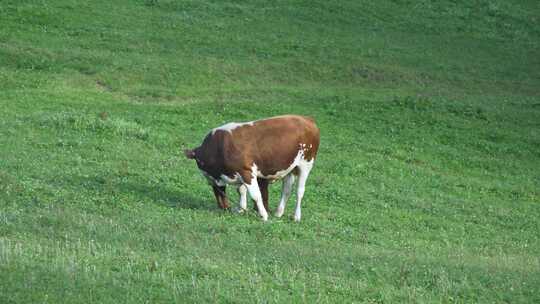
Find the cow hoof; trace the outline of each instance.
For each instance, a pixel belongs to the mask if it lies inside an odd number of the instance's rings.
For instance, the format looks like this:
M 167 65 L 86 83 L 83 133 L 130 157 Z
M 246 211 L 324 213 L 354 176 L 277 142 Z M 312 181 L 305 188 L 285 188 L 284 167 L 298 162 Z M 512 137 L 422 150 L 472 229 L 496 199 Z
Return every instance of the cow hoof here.
M 245 213 L 248 210 L 238 207 L 237 207 L 232 210 L 234 213 L 241 214 Z

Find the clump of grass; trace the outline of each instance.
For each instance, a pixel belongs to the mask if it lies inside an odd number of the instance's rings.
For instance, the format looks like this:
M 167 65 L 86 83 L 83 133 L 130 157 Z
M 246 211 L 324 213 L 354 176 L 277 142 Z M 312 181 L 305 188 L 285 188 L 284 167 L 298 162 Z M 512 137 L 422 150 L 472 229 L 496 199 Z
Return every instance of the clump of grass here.
M 70 129 L 82 132 L 94 132 L 100 134 L 110 134 L 116 136 L 146 140 L 149 138 L 149 130 L 138 123 L 134 121 L 129 121 L 119 117 L 112 117 L 104 111 L 99 114 L 84 114 L 68 111 L 64 111 L 45 116 L 40 119 L 40 126 L 51 126 L 58 129 Z
M 406 96 L 402 97 L 395 97 L 393 100 L 393 104 L 398 107 L 406 108 L 415 111 L 425 111 L 429 110 L 433 108 L 433 104 L 431 100 L 425 97 L 420 96 L 416 97 L 410 96 Z
M 158 4 L 158 0 L 145 0 L 144 3 L 145 6 L 150 6 L 148 7 L 156 6 Z

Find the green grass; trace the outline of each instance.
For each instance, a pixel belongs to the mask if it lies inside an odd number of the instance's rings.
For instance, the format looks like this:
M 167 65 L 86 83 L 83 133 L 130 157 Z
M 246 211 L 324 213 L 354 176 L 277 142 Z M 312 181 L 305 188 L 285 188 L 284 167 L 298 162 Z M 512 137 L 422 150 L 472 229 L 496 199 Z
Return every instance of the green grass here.
M 94 1 L 0 1 L 0 303 L 205 303 L 394 303 L 398 302 L 517 303 L 540 303 L 540 20 L 539 1 L 177 1 L 155 0 Z M 286 113 L 315 116 L 322 134 L 319 156 L 307 185 L 301 224 L 292 222 L 293 200 L 289 201 L 285 218 L 262 223 L 253 211 L 241 216 L 217 210 L 213 195 L 194 163 L 184 158 L 181 149 L 198 145 L 209 129 L 230 121 L 244 121 Z M 271 207 L 276 208 L 280 186 L 271 188 Z M 238 197 L 229 189 L 233 202 Z

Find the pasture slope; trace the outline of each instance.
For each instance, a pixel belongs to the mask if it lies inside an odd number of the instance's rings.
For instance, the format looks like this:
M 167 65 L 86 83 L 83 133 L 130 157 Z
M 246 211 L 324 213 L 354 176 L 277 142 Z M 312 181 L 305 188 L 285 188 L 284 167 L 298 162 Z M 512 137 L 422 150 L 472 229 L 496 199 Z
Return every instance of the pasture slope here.
M 84 1 L 2 0 L 0 6 L 0 303 L 376 303 L 540 303 L 540 4 L 537 0 L 349 1 L 193 1 L 151 0 Z M 217 210 L 210 190 L 192 162 L 182 157 L 181 146 L 194 147 L 210 128 L 231 121 L 243 121 L 284 113 L 298 113 L 315 117 L 322 131 L 322 145 L 304 197 L 303 222 L 296 224 L 291 219 L 294 202 L 289 202 L 285 218 L 263 224 L 253 212 L 240 216 Z M 280 185 L 272 186 L 271 205 L 276 207 Z

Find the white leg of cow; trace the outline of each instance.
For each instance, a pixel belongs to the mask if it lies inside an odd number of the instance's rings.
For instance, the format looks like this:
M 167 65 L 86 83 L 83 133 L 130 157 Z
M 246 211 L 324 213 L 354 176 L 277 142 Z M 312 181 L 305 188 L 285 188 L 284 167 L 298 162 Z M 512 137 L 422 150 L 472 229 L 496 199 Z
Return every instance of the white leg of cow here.
M 275 213 L 276 217 L 281 217 L 283 214 L 285 209 L 286 203 L 290 196 L 292 191 L 292 187 L 294 183 L 295 178 L 294 174 L 290 173 L 283 180 L 282 189 L 282 193 L 280 201 L 277 209 Z
M 299 171 L 299 176 L 297 194 L 297 201 L 295 209 L 294 220 L 298 222 L 301 220 L 301 202 L 305 191 L 305 187 L 306 181 L 313 165 L 313 159 L 311 162 L 303 161 L 301 163 L 298 167 Z
M 262 217 L 263 221 L 267 221 L 268 217 L 268 215 L 266 209 L 265 209 L 263 204 L 262 197 L 256 178 L 252 178 L 251 183 L 252 184 L 245 184 L 249 193 L 252 198 L 256 203 L 259 211 L 260 216 Z
M 238 187 L 239 199 L 239 205 L 234 211 L 238 213 L 242 213 L 246 211 L 247 211 L 247 187 L 243 184 Z

